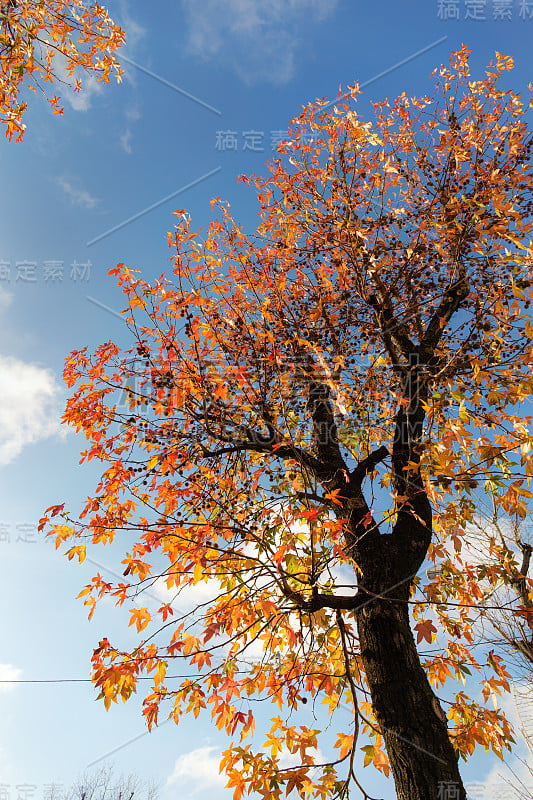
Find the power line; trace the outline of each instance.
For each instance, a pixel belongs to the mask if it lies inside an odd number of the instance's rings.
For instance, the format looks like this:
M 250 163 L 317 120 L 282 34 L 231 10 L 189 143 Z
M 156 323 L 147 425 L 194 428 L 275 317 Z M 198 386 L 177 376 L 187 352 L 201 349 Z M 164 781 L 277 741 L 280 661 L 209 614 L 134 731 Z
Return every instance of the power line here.
M 94 683 L 91 678 L 55 678 L 53 679 L 0 679 L 0 684 L 53 684 L 76 683 Z M 468 646 L 470 647 L 478 647 L 492 645 L 506 645 L 505 639 L 499 640 L 484 640 Z M 428 655 L 432 653 L 436 653 L 445 649 L 444 646 L 441 648 L 434 648 L 426 650 L 417 650 L 420 656 Z M 190 678 L 190 675 L 178 675 L 166 676 L 166 680 L 173 680 Z M 136 681 L 153 681 L 153 676 L 137 676 Z

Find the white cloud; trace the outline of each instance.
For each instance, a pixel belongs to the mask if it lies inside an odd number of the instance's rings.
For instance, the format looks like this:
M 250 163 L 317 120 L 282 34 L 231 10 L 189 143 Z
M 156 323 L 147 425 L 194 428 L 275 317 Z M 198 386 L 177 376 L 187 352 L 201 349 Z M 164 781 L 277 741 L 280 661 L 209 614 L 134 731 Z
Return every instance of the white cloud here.
M 150 590 L 164 603 L 170 603 L 175 610 L 190 611 L 201 605 L 214 602 L 221 593 L 220 585 L 218 581 L 212 578 L 198 583 L 191 586 L 184 586 L 178 591 L 175 587 L 168 589 L 164 578 L 160 577 L 155 580 Z
M 136 59 L 135 52 L 139 43 L 146 35 L 146 28 L 142 27 L 131 14 L 128 0 L 120 0 L 120 12 L 118 22 L 126 35 L 126 40 L 124 45 L 116 53 L 117 60 L 119 61 L 123 72 L 123 78 L 129 82 L 132 86 L 137 86 L 137 74 L 135 68 L 129 64 L 126 58 Z M 124 59 L 120 58 L 124 55 Z
M 74 111 L 85 112 L 91 108 L 93 98 L 104 91 L 105 84 L 98 81 L 98 76 L 91 72 L 78 67 L 74 69 L 73 73 L 69 74 L 66 67 L 67 59 L 60 54 L 56 54 L 54 60 L 54 71 L 58 80 L 55 85 L 55 90 L 61 101 L 66 101 Z M 115 51 L 114 56 L 119 62 L 122 53 L 132 55 L 135 47 L 146 34 L 146 30 L 130 15 L 129 4 L 124 0 L 120 1 L 121 12 L 119 23 L 126 34 L 126 45 Z M 126 63 L 121 63 L 124 74 L 132 83 L 136 82 Z M 76 92 L 74 88 L 78 79 L 81 85 L 81 91 Z
M 178 757 L 173 770 L 167 781 L 167 788 L 177 783 L 181 785 L 182 781 L 194 781 L 194 791 L 212 787 L 222 788 L 226 782 L 225 776 L 219 773 L 220 755 L 214 755 L 218 748 L 211 746 L 205 746 L 183 754 Z
M 513 746 L 513 754 L 506 758 L 505 762 L 496 762 L 483 780 L 473 781 L 467 781 L 465 785 L 468 796 L 480 800 L 493 800 L 497 798 L 506 798 L 506 800 L 519 800 L 526 797 L 533 797 L 533 756 L 527 748 L 521 730 L 523 724 L 528 730 L 532 726 L 525 717 L 531 718 L 531 700 L 533 692 L 529 679 L 519 683 L 514 683 L 514 691 L 510 693 L 503 692 L 502 696 L 498 698 L 498 705 L 514 728 L 517 744 Z M 521 697 L 527 698 L 525 714 Z M 521 719 L 518 715 L 517 707 L 520 707 Z
M 85 112 L 90 108 L 93 95 L 102 93 L 102 84 L 97 82 L 97 80 L 94 76 L 84 74 L 81 76 L 75 73 L 74 78 L 78 77 L 81 81 L 82 89 L 79 93 L 69 87 L 63 90 L 62 94 L 74 110 Z
M 133 150 L 131 145 L 132 133 L 131 129 L 128 128 L 120 137 L 120 143 L 125 152 L 130 155 L 132 154 Z
M 11 303 L 13 298 L 13 294 L 9 292 L 0 285 L 0 312 L 5 311 L 9 307 Z
M 279 763 L 281 768 L 288 768 L 300 765 L 302 762 L 300 752 L 291 753 L 286 746 L 283 746 L 279 753 Z M 315 764 L 320 764 L 326 762 L 326 759 L 320 749 L 312 747 L 306 750 L 307 755 L 313 758 Z M 313 769 L 310 774 L 313 775 Z
M 132 50 L 146 34 L 146 29 L 139 24 L 132 16 L 129 9 L 129 3 L 125 0 L 121 0 L 120 5 L 120 19 L 119 23 L 126 34 L 126 45 L 130 54 Z M 118 56 L 120 57 L 121 50 L 118 50 Z
M 54 59 L 54 71 L 58 79 L 55 89 L 61 100 L 66 100 L 74 110 L 85 112 L 90 108 L 93 95 L 100 94 L 103 90 L 102 84 L 97 81 L 96 77 L 80 68 L 76 68 L 72 75 L 68 74 L 66 66 L 67 62 L 65 57 L 58 53 Z M 79 92 L 75 92 L 74 87 L 78 78 L 83 89 Z
M 141 118 L 141 114 L 137 107 L 132 107 L 127 109 L 126 110 L 125 115 L 128 121 L 133 122 L 137 121 Z
M 198 792 L 208 789 L 219 789 L 225 786 L 227 781 L 225 774 L 220 774 L 219 770 L 220 758 L 220 752 L 215 746 L 205 746 L 180 755 L 176 762 L 172 773 L 166 783 L 166 789 L 173 789 L 177 783 L 180 788 L 180 797 L 192 796 Z M 293 766 L 301 763 L 299 753 L 291 754 L 284 747 L 279 755 L 281 768 Z M 321 763 L 326 760 L 319 749 L 312 748 L 308 750 L 308 754 L 314 757 L 315 763 Z M 183 782 L 190 783 L 190 788 L 183 789 Z
M 19 679 L 22 673 L 21 669 L 9 664 L 0 664 L 0 692 L 7 692 L 12 690 L 15 688 L 15 684 L 11 683 L 2 683 L 2 681 L 11 681 Z
M 0 356 L 0 384 L 2 388 L 0 395 L 0 465 L 6 465 L 16 458 L 25 446 L 55 435 L 65 435 L 60 425 L 60 418 L 62 405 L 61 390 L 51 371 L 32 364 L 26 363 L 15 358 Z
M 131 125 L 128 124 L 125 131 L 120 137 L 120 142 L 121 146 L 127 154 L 131 155 L 133 151 L 132 145 L 131 143 L 133 134 L 132 133 Z M 134 106 L 133 106 L 126 109 L 125 116 L 128 123 L 133 123 L 137 121 L 141 118 L 141 112 Z
M 300 28 L 308 23 L 318 23 L 333 12 L 338 0 L 264 0 L 260 3 L 255 0 L 181 0 L 189 26 L 189 49 L 195 54 L 207 59 L 217 57 L 226 60 L 247 84 L 262 80 L 281 85 L 289 81 L 293 75 L 295 57 L 303 41 Z
M 483 800 L 490 800 L 494 798 L 507 798 L 514 800 L 533 796 L 533 758 L 529 753 L 529 758 L 515 758 L 503 764 L 498 764 L 494 766 L 488 776 L 481 784 L 484 791 Z
M 71 200 L 72 204 L 88 209 L 93 209 L 98 204 L 99 200 L 93 196 L 87 191 L 80 187 L 75 185 L 75 182 L 64 177 L 60 177 L 56 180 L 58 184 Z

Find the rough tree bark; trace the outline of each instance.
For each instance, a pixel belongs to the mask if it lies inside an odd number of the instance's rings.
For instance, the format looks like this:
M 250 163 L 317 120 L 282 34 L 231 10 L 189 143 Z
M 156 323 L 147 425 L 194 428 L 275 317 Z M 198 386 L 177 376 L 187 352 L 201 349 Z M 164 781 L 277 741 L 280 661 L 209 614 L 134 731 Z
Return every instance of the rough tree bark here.
M 346 543 L 360 574 L 356 598 L 337 598 L 334 603 L 338 610 L 355 610 L 362 661 L 370 690 L 374 712 L 385 742 L 399 800 L 438 800 L 444 787 L 453 789 L 453 796 L 466 800 L 466 792 L 459 773 L 458 760 L 449 737 L 445 715 L 422 667 L 410 625 L 408 601 L 413 580 L 425 559 L 432 537 L 432 512 L 419 467 L 425 417 L 424 406 L 431 381 L 432 370 L 438 368 L 435 352 L 444 327 L 469 293 L 468 283 L 459 264 L 459 279 L 450 285 L 418 345 L 414 345 L 393 317 L 386 295 L 375 299 L 376 315 L 393 364 L 405 385 L 396 417 L 396 428 L 391 456 L 393 484 L 396 496 L 396 520 L 391 534 L 383 535 L 372 517 L 361 487 L 366 475 L 389 455 L 387 447 L 380 447 L 348 474 L 340 449 L 332 406 L 327 386 L 312 382 L 309 391 L 309 406 L 315 430 L 315 449 L 319 465 L 314 471 L 326 490 L 339 489 L 344 501 L 337 513 L 349 520 Z M 333 605 L 325 598 L 316 598 L 316 605 Z
M 455 790 L 454 796 L 465 800 L 466 795 L 459 772 L 457 759 L 449 738 L 445 715 L 428 681 L 420 662 L 409 623 L 407 604 L 375 600 L 357 609 L 357 621 L 362 659 L 371 694 L 374 712 L 384 738 L 399 800 L 436 800 L 443 795 L 439 790 L 442 785 L 452 784 Z

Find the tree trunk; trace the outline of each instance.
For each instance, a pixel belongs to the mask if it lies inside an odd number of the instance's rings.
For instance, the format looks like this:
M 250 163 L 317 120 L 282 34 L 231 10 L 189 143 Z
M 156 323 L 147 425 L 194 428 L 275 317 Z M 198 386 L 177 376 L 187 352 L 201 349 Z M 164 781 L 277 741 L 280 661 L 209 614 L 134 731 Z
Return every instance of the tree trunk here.
M 466 793 L 459 773 L 457 759 L 449 738 L 445 715 L 433 692 L 420 662 L 409 621 L 408 604 L 370 598 L 356 613 L 362 660 L 370 690 L 374 712 L 383 735 L 395 782 L 398 800 L 442 800 L 446 798 L 466 800 Z

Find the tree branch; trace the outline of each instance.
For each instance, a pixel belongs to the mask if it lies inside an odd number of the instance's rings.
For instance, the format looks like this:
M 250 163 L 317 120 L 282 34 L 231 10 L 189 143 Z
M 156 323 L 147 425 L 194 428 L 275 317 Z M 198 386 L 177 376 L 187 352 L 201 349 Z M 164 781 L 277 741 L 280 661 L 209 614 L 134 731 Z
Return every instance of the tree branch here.
M 311 414 L 313 429 L 313 435 L 315 452 L 323 473 L 327 473 L 325 480 L 330 480 L 338 470 L 347 470 L 347 466 L 341 453 L 338 438 L 338 432 L 331 397 L 331 390 L 325 382 L 312 379 L 309 385 L 309 390 L 307 406 Z
M 360 486 L 366 475 L 372 472 L 378 464 L 390 455 L 387 447 L 381 446 L 360 462 L 357 466 L 350 474 L 350 481 L 356 482 Z
M 417 350 L 419 356 L 422 363 L 427 364 L 442 336 L 446 325 L 468 295 L 470 290 L 464 267 L 457 265 L 458 276 L 445 291 L 440 304 L 430 320 Z
M 229 443 L 227 447 L 223 447 L 213 451 L 209 450 L 203 444 L 199 444 L 203 454 L 207 458 L 212 458 L 227 454 L 248 451 L 258 452 L 274 456 L 283 459 L 293 459 L 298 461 L 303 465 L 315 473 L 319 469 L 319 465 L 316 459 L 312 456 L 294 445 L 278 442 L 271 442 L 259 434 L 255 434 L 259 441 L 253 441 L 252 435 L 250 440 L 239 440 L 235 441 L 222 436 L 218 436 L 221 440 Z

